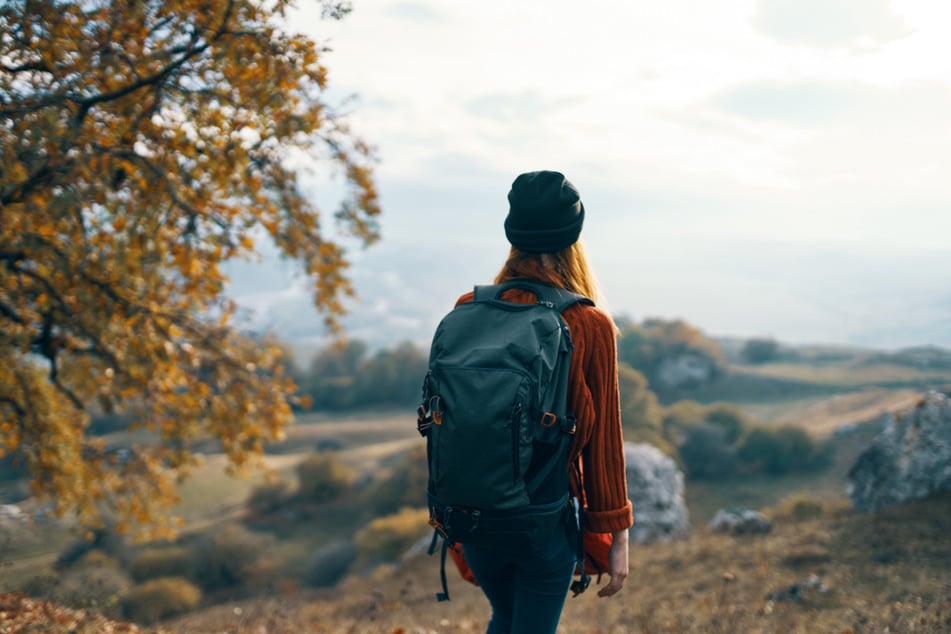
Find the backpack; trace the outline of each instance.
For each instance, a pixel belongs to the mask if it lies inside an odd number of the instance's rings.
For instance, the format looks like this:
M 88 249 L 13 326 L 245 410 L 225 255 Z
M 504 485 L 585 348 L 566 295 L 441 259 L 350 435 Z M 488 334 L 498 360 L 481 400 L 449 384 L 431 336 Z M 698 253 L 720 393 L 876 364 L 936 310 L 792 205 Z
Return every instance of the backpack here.
M 447 549 L 458 544 L 475 544 L 522 554 L 543 543 L 556 530 L 579 524 L 577 502 L 569 497 L 568 452 L 577 420 L 567 409 L 568 376 L 572 349 L 570 332 L 560 312 L 576 303 L 594 304 L 586 297 L 530 280 L 517 279 L 499 285 L 475 287 L 473 301 L 458 305 L 440 321 L 432 341 L 428 371 L 423 381 L 417 428 L 426 439 L 429 473 L 427 497 L 434 534 L 429 554 L 434 553 L 438 537 L 444 538 L 441 573 L 444 591 L 436 598 L 448 600 L 444 571 Z M 533 305 L 500 300 L 501 294 L 512 287 L 532 291 L 538 299 Z

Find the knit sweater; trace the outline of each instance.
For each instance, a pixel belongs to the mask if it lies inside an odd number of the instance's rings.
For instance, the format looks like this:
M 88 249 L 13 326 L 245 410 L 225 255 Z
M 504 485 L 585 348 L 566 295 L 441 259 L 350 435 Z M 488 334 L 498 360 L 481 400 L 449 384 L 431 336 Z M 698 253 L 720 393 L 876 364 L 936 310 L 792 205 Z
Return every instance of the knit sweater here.
M 580 463 L 580 470 L 572 469 L 572 493 L 582 499 L 586 509 L 587 528 L 593 532 L 612 533 L 629 528 L 633 525 L 632 505 L 628 498 L 619 401 L 615 326 L 610 317 L 596 307 L 578 303 L 566 309 L 563 316 L 571 334 L 573 346 L 569 376 L 568 408 L 578 418 L 576 433 L 569 451 L 569 468 Z M 532 303 L 537 299 L 530 291 L 511 289 L 502 294 L 502 300 L 523 303 Z M 470 292 L 460 297 L 456 305 L 472 301 L 474 293 Z

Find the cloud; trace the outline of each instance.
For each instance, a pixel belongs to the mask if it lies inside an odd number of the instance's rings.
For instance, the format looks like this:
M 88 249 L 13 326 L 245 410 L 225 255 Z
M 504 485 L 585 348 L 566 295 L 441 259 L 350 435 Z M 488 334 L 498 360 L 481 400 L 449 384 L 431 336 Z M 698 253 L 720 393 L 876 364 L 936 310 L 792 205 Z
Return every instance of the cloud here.
M 784 82 L 761 80 L 738 85 L 725 89 L 712 98 L 714 106 L 731 113 L 755 119 L 768 119 L 791 124 L 833 124 L 842 122 L 871 102 L 880 98 L 880 93 L 873 87 L 855 82 L 813 80 L 794 82 Z
M 760 0 L 751 23 L 763 33 L 778 40 L 818 47 L 848 48 L 857 47 L 880 46 L 908 35 L 910 31 L 901 17 L 893 13 L 890 0 Z
M 399 18 L 419 22 L 440 22 L 445 18 L 432 4 L 421 2 L 407 2 L 398 2 L 385 7 L 385 13 Z
M 579 99 L 553 98 L 546 97 L 537 90 L 524 90 L 519 92 L 505 93 L 493 93 L 482 95 L 470 100 L 466 103 L 467 109 L 476 116 L 486 116 L 503 121 L 529 121 L 547 112 L 555 111 Z

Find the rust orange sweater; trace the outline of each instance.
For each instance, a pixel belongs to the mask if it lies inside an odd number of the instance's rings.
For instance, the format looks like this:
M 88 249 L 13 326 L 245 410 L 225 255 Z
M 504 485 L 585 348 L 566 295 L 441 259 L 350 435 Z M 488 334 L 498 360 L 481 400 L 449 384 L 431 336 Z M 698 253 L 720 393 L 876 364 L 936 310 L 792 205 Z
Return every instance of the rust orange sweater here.
M 575 304 L 564 311 L 563 316 L 569 328 L 574 346 L 569 374 L 568 406 L 578 419 L 577 430 L 569 455 L 569 463 L 573 465 L 580 455 L 580 487 L 577 476 L 573 477 L 573 492 L 585 501 L 588 528 L 594 532 L 611 533 L 631 527 L 633 523 L 632 508 L 627 492 L 626 474 L 618 388 L 616 338 L 615 328 L 610 316 L 590 305 Z M 530 303 L 535 301 L 535 295 L 528 291 L 513 289 L 503 293 L 502 299 L 513 302 Z M 461 296 L 456 305 L 473 300 L 473 292 Z

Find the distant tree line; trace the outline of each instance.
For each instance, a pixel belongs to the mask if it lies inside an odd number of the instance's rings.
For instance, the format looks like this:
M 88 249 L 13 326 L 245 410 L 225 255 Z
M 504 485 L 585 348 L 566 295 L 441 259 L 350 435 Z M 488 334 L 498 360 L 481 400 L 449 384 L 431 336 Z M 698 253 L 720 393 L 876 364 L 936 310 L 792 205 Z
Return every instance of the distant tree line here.
M 306 368 L 290 368 L 291 372 L 299 388 L 299 395 L 309 402 L 309 408 L 318 411 L 337 411 L 370 407 L 397 407 L 414 408 L 420 396 L 421 383 L 428 367 L 428 355 L 419 347 L 409 342 L 403 342 L 390 349 L 379 350 L 371 355 L 367 343 L 357 340 L 349 340 L 326 348 L 316 353 Z
M 647 320 L 641 324 L 619 319 L 619 389 L 625 438 L 630 441 L 650 443 L 676 459 L 689 479 L 720 479 L 743 473 L 782 474 L 821 467 L 828 461 L 828 451 L 799 426 L 765 426 L 750 419 L 739 406 L 723 403 L 706 405 L 681 398 L 665 406 L 654 387 L 653 378 L 673 359 L 685 357 L 707 363 L 710 378 L 724 372 L 726 364 L 715 343 L 693 327 L 681 321 Z M 420 396 L 420 385 L 427 368 L 427 353 L 409 341 L 371 354 L 366 343 L 354 339 L 318 351 L 305 369 L 293 369 L 301 394 L 315 411 L 335 411 L 371 407 L 414 408 Z M 689 385 L 668 386 L 667 395 L 689 394 Z M 756 340 L 749 347 L 760 352 L 772 346 Z
M 750 419 L 739 406 L 727 403 L 702 404 L 691 400 L 682 400 L 665 407 L 650 389 L 645 376 L 622 362 L 619 373 L 619 384 L 624 435 L 627 441 L 650 443 L 677 460 L 690 480 L 719 480 L 742 474 L 784 475 L 788 473 L 816 470 L 828 465 L 831 456 L 831 445 L 820 443 L 813 439 L 803 427 L 794 425 L 764 425 Z

